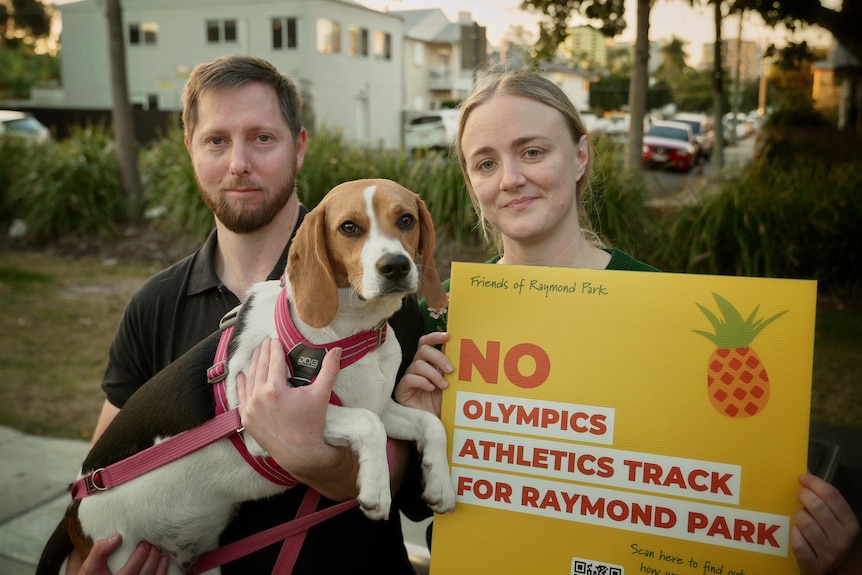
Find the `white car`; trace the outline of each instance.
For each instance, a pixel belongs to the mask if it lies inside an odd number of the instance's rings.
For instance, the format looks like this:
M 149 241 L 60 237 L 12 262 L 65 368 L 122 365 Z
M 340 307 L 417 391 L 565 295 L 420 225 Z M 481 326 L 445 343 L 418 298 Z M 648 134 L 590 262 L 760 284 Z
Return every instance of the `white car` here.
M 405 146 L 408 154 L 412 154 L 419 150 L 448 150 L 454 142 L 458 123 L 459 111 L 455 109 L 442 109 L 424 113 L 411 119 L 405 130 Z
M 8 110 L 0 110 L 0 137 L 5 136 L 12 136 L 19 137 L 39 142 L 44 142 L 50 138 L 50 131 L 34 117 L 30 114 L 24 112 Z

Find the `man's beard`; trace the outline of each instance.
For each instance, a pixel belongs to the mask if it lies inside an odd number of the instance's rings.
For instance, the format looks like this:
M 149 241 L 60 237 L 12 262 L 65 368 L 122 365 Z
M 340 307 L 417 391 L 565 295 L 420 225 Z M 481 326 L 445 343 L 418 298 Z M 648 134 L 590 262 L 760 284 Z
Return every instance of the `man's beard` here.
M 295 159 L 294 165 L 288 176 L 272 197 L 264 199 L 264 203 L 258 209 L 248 209 L 243 199 L 235 203 L 227 202 L 220 193 L 213 197 L 209 194 L 201 191 L 201 196 L 203 200 L 219 221 L 230 231 L 239 234 L 248 234 L 260 230 L 269 224 L 286 204 L 295 192 Z M 240 179 L 230 182 L 229 188 L 256 187 L 245 180 Z M 199 180 L 198 181 L 199 190 L 203 190 Z

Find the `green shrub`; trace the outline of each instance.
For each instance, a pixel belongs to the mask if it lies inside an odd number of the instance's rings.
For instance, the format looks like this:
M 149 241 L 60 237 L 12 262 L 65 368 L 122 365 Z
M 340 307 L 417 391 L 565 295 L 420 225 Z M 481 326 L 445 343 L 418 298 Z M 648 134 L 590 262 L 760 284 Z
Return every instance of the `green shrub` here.
M 12 200 L 15 190 L 21 190 L 23 180 L 36 158 L 45 155 L 47 146 L 43 144 L 36 144 L 17 137 L 0 137 L 0 186 L 0 224 L 8 224 L 16 217 L 20 217 L 24 215 L 15 213 Z
M 41 150 L 35 148 L 27 156 L 27 161 L 9 194 L 10 210 L 27 222 L 30 236 L 36 240 L 52 239 L 66 236 L 91 237 L 109 235 L 115 231 L 115 222 L 122 211 L 118 165 L 110 135 L 104 126 L 91 126 L 75 128 L 69 138 L 59 142 L 46 142 Z
M 402 151 L 352 145 L 346 142 L 341 131 L 324 127 L 309 136 L 304 164 L 297 177 L 300 197 L 307 206 L 314 207 L 331 188 L 345 181 L 370 178 L 383 178 L 395 181 L 420 195 L 426 203 L 439 230 L 440 235 L 458 239 L 467 236 L 475 218 L 457 160 L 446 154 L 428 154 L 416 159 L 408 158 Z
M 141 151 L 139 158 L 139 170 L 145 207 L 152 213 L 160 213 L 155 223 L 170 232 L 204 239 L 214 227 L 213 215 L 201 199 L 194 175 L 191 161 L 183 140 L 183 130 L 173 125 L 166 134 L 158 139 L 150 148 Z
M 297 178 L 300 197 L 304 204 L 311 208 L 315 206 L 330 189 L 345 181 L 370 178 L 384 178 L 401 182 L 408 170 L 406 159 L 400 151 L 374 147 L 353 145 L 346 141 L 341 130 L 325 126 L 309 135 L 307 142 L 305 160 Z
M 398 182 L 420 195 L 425 202 L 434 221 L 437 235 L 443 238 L 459 241 L 466 239 L 477 223 L 477 219 L 461 171 L 459 162 L 454 154 L 442 153 L 433 153 L 412 160 L 407 175 Z
M 832 163 L 799 155 L 794 162 L 763 160 L 754 163 L 746 174 L 725 184 L 720 193 L 708 199 L 700 206 L 685 209 L 677 214 L 666 241 L 666 249 L 679 250 L 687 255 L 684 272 L 809 279 L 817 279 L 825 289 L 862 285 L 862 271 L 855 263 L 862 250 L 862 239 L 856 230 L 862 218 L 862 161 Z
M 646 197 L 646 182 L 637 171 L 625 172 L 623 168 L 623 146 L 605 135 L 600 135 L 594 144 L 590 189 L 583 193 L 591 194 L 586 199 L 588 210 L 588 216 L 594 230 L 606 245 L 618 247 L 636 257 L 645 259 L 650 251 L 650 235 L 651 221 L 644 205 Z

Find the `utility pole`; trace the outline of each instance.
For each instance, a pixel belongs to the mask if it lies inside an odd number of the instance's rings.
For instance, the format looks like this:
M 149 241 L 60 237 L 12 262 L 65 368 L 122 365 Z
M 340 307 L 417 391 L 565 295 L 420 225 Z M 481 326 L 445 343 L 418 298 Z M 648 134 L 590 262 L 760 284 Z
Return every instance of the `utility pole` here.
M 758 97 L 758 113 L 761 119 L 765 116 L 767 104 L 767 78 L 769 70 L 764 53 L 763 45 L 761 42 L 760 57 L 760 77 Z
M 723 115 L 721 106 L 723 85 L 721 23 L 722 18 L 721 9 L 721 2 L 717 1 L 714 4 L 715 36 L 715 42 L 713 52 L 713 67 L 714 71 L 713 78 L 713 110 L 714 130 L 716 134 L 713 154 L 714 172 L 720 179 L 723 166 Z
M 742 54 L 742 36 L 743 18 L 744 10 L 739 15 L 738 31 L 736 45 L 736 57 L 734 75 L 734 82 L 733 93 L 731 97 L 731 110 L 732 114 L 730 122 L 730 145 L 737 145 L 737 114 L 739 113 L 741 94 L 740 77 L 740 73 Z

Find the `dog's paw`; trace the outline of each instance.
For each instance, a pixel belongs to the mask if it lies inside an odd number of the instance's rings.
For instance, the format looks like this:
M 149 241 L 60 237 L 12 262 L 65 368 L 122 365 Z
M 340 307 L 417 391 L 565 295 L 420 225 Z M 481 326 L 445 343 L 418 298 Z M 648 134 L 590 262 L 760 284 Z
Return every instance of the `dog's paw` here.
M 388 519 L 391 506 L 391 495 L 388 483 L 384 489 L 377 490 L 361 488 L 358 498 L 360 509 L 369 519 L 378 520 Z
M 446 475 L 432 474 L 426 477 L 426 482 L 422 497 L 424 502 L 436 513 L 446 513 L 454 511 L 455 505 L 455 493 L 450 478 Z

